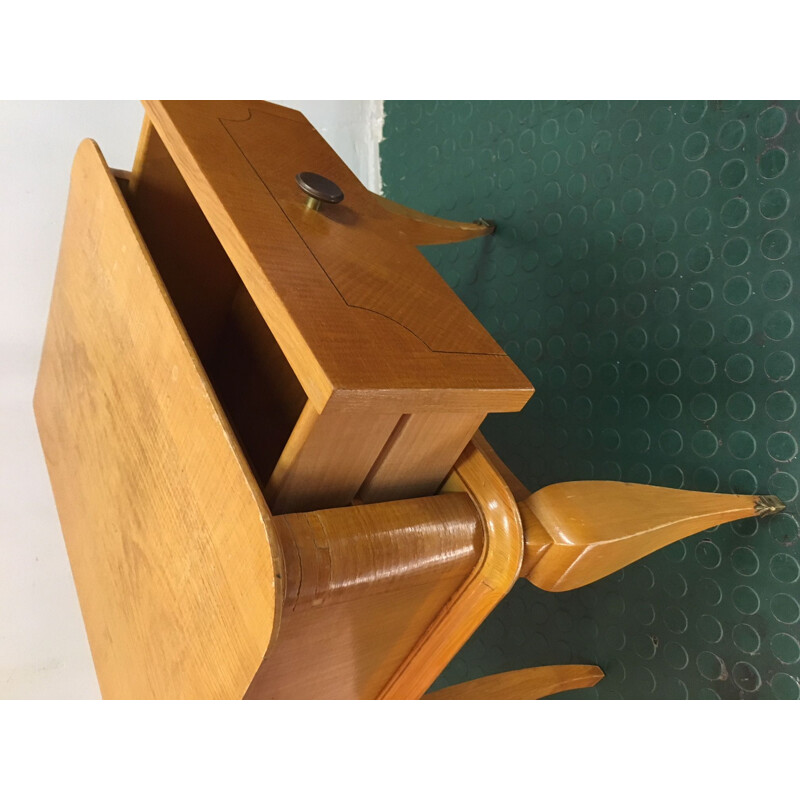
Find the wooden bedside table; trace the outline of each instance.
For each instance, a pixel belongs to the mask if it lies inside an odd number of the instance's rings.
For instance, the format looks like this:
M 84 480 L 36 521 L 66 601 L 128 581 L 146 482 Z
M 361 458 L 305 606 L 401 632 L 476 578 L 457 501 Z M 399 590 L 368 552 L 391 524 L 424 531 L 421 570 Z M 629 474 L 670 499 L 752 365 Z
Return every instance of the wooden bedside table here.
M 703 494 L 621 484 L 558 484 L 529 496 L 476 432 L 487 413 L 520 411 L 534 389 L 417 249 L 417 245 L 454 242 L 492 232 L 487 223 L 456 223 L 413 212 L 366 190 L 300 113 L 257 101 L 145 102 L 146 117 L 132 173 L 110 171 L 94 141 L 83 141 L 74 160 L 68 208 L 35 400 L 36 416 L 100 687 L 105 698 L 237 698 L 419 698 L 521 573 L 544 589 L 564 590 L 596 580 L 658 547 L 722 521 L 780 510 L 777 499 Z M 536 696 L 595 683 L 603 674 L 597 667 L 574 665 L 528 671 L 456 691 L 455 696 Z

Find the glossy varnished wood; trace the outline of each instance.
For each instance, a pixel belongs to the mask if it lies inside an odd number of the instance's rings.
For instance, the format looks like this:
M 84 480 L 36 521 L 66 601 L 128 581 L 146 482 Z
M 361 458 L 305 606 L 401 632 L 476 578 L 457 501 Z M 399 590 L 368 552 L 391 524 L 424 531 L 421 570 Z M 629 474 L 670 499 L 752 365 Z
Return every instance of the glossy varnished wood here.
M 346 506 L 358 492 L 367 503 L 394 489 L 422 494 L 437 487 L 437 478 L 482 418 L 468 412 L 422 411 L 406 414 L 359 409 L 334 393 L 320 412 L 312 405 L 228 256 L 216 250 L 205 278 L 219 288 L 207 315 L 196 313 L 191 267 L 145 199 L 167 214 L 171 197 L 181 212 L 175 230 L 195 231 L 193 202 L 153 130 L 146 129 L 146 145 L 131 176 L 110 173 L 94 143 L 85 142 L 78 151 L 35 404 L 38 421 L 101 688 L 106 697 L 420 697 L 514 582 L 520 571 L 539 587 L 557 592 L 590 583 L 679 538 L 725 521 L 780 509 L 763 498 L 699 493 L 609 482 L 558 483 L 529 496 L 480 435 L 465 449 L 439 496 L 271 517 L 250 466 L 254 463 L 276 511 L 289 512 L 317 504 Z M 587 685 L 599 675 L 595 667 L 494 677 L 494 682 L 451 689 L 449 696 L 528 696 Z M 141 232 L 127 206 L 118 181 L 142 222 Z
M 303 505 L 304 492 L 315 493 L 313 503 L 347 504 L 377 462 L 373 476 L 390 484 L 406 470 L 419 469 L 432 488 L 439 484 L 430 467 L 445 472 L 482 416 L 462 413 L 368 414 L 332 395 L 320 413 L 306 395 L 226 253 L 212 248 L 201 294 L 193 295 L 193 258 L 181 249 L 181 241 L 202 230 L 192 195 L 154 128 L 146 126 L 133 174 L 112 175 L 93 142 L 84 143 L 78 153 L 36 400 L 37 416 L 100 683 L 105 697 L 376 697 L 400 669 L 407 684 L 420 664 L 426 675 L 410 694 L 399 683 L 393 696 L 418 697 L 450 657 L 446 646 L 435 660 L 407 659 L 430 629 L 441 631 L 441 609 L 474 582 L 476 561 L 491 581 L 501 548 L 485 544 L 485 521 L 472 498 L 464 493 L 272 517 L 259 490 L 263 488 L 283 512 Z M 350 493 L 333 494 L 329 483 L 313 481 L 315 459 L 332 453 Z M 477 624 L 462 598 L 456 616 L 463 632 Z M 395 449 L 398 441 L 421 454 L 416 463 Z M 350 419 L 356 418 L 361 436 L 353 437 Z M 446 434 L 446 445 L 432 443 L 437 434 Z
M 74 161 L 66 220 L 34 404 L 39 430 L 101 691 L 106 698 L 235 698 L 243 695 L 261 663 L 278 625 L 283 594 L 281 552 L 260 491 L 115 181 L 93 141 L 82 142 Z
M 671 543 L 722 523 L 757 515 L 762 498 L 755 496 L 707 493 L 608 481 L 581 481 L 554 484 L 537 491 L 520 505 L 526 512 L 526 549 L 523 575 L 538 587 L 550 591 L 565 591 L 591 583 Z
M 274 517 L 275 525 L 285 556 L 285 595 L 280 633 L 246 695 L 250 698 L 314 698 L 374 699 L 472 570 L 483 547 L 483 530 L 475 506 L 465 493 Z M 425 687 L 404 696 L 411 700 L 423 692 Z M 434 668 L 441 672 L 446 660 Z
M 728 521 L 780 512 L 785 507 L 779 498 L 698 492 L 611 481 L 577 481 L 550 485 L 532 494 L 503 462 L 480 433 L 472 440 L 507 483 L 517 501 L 524 532 L 524 554 L 521 574 L 537 586 L 548 591 L 564 591 L 576 588 L 600 579 L 671 543 Z
M 482 453 L 471 444 L 465 450 L 443 488 L 443 492 L 465 492 L 472 498 L 482 523 L 483 538 L 480 556 L 472 572 L 452 595 L 379 695 L 381 699 L 420 698 L 469 637 L 511 588 L 519 573 L 522 561 L 523 538 L 521 522 L 516 503 L 506 484 Z
M 535 700 L 564 691 L 591 687 L 597 684 L 604 676 L 602 669 L 593 665 L 556 665 L 552 666 L 538 667 L 501 673 L 458 684 L 425 694 L 422 699 L 429 700 Z
M 395 235 L 405 237 L 415 245 L 429 245 L 453 243 L 494 234 L 495 225 L 488 221 L 468 223 L 447 220 L 422 213 L 377 194 L 373 194 L 371 200 L 390 215 L 385 221 L 387 229 Z M 382 217 L 378 209 L 371 209 L 374 216 Z
M 710 494 L 594 480 L 556 484 L 530 495 L 476 431 L 488 412 L 520 410 L 533 391 L 529 383 L 415 248 L 417 244 L 456 241 L 487 234 L 487 226 L 436 219 L 390 203 L 366 190 L 300 114 L 261 102 L 149 102 L 133 172 L 110 171 L 93 142 L 84 142 L 77 153 L 35 404 L 37 420 L 101 689 L 105 697 L 286 698 L 419 698 L 521 575 L 547 591 L 564 591 L 596 580 L 670 543 L 720 523 L 781 510 L 776 498 Z M 593 684 L 603 675 L 599 668 L 581 665 L 540 668 L 486 678 L 430 694 L 431 699 L 532 697 Z M 344 188 L 344 201 L 334 206 L 309 209 L 294 179 L 297 171 L 318 171 Z

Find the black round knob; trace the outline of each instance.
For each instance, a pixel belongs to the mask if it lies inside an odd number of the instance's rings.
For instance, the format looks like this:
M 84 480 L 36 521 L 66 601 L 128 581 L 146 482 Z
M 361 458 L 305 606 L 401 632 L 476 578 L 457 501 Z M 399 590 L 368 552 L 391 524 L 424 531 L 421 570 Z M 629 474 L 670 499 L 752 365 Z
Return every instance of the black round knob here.
M 333 204 L 341 202 L 344 198 L 344 194 L 338 185 L 321 175 L 311 172 L 302 172 L 296 175 L 296 180 L 298 185 L 309 197 L 307 204 L 310 208 L 318 208 L 321 201 L 322 202 Z

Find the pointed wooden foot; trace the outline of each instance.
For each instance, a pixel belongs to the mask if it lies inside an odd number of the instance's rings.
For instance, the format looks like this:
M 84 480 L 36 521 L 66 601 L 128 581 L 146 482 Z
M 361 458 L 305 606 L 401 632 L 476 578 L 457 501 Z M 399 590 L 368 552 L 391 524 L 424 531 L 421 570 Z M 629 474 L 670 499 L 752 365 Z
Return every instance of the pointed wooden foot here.
M 555 484 L 531 494 L 494 451 L 484 437 L 478 432 L 472 442 L 506 482 L 519 506 L 525 541 L 521 575 L 540 588 L 550 591 L 570 590 L 598 580 L 671 543 L 722 523 L 746 517 L 767 517 L 785 510 L 785 504 L 775 496 L 715 494 L 609 481 L 586 481 Z
M 401 232 L 415 245 L 428 245 L 460 242 L 494 233 L 495 225 L 491 221 L 480 219 L 470 223 L 453 221 L 422 213 L 373 193 L 373 197 L 382 210 L 391 215 L 394 230 Z
M 605 675 L 599 667 L 591 665 L 556 665 L 543 667 L 531 668 L 497 674 L 459 684 L 426 694 L 422 699 L 431 700 L 532 700 L 568 690 L 593 687 Z
M 580 587 L 604 577 L 673 542 L 725 522 L 753 516 L 763 517 L 783 511 L 784 505 L 777 497 L 718 494 L 680 490 L 644 485 L 606 481 L 582 481 L 556 484 L 540 489 L 519 504 L 525 534 L 525 552 L 522 574 L 536 586 L 549 591 L 564 591 Z

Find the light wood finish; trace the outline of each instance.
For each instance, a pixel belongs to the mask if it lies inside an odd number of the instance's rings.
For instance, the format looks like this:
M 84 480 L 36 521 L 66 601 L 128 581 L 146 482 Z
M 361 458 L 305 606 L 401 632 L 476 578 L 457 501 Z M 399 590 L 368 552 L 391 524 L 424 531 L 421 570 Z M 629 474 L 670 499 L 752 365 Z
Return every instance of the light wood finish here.
M 721 522 L 782 510 L 776 498 L 715 495 L 608 482 L 559 483 L 529 495 L 480 436 L 464 447 L 488 412 L 519 410 L 533 392 L 530 384 L 419 253 L 415 243 L 454 241 L 487 232 L 396 207 L 364 189 L 301 115 L 267 103 L 225 102 L 150 102 L 133 172 L 110 171 L 93 141 L 82 142 L 75 160 L 63 239 L 35 400 L 36 415 L 101 689 L 105 697 L 346 697 L 419 698 L 522 573 L 539 587 L 560 592 L 598 579 L 667 544 Z M 556 667 L 549 673 L 497 677 L 477 690 L 491 696 L 573 686 L 600 676 L 596 667 Z M 312 211 L 293 179 L 303 169 L 325 174 L 344 188 L 344 203 Z M 434 492 L 446 477 L 439 496 L 384 503 L 374 501 Z
M 138 227 L 204 367 L 261 484 L 267 482 L 307 399 L 298 381 L 254 303 L 155 129 L 146 116 L 126 196 Z
M 552 540 L 536 517 L 528 501 L 531 493 L 504 462 L 499 457 L 482 434 L 478 432 L 473 438 L 473 443 L 492 465 L 508 486 L 517 502 L 524 532 L 524 549 L 521 573 L 525 576 L 548 547 L 552 544 Z
M 415 245 L 433 245 L 459 242 L 493 234 L 495 229 L 493 224 L 476 222 L 472 223 L 456 222 L 425 214 L 395 202 L 380 195 L 370 193 L 374 202 L 391 215 L 388 220 L 388 225 L 393 234 L 407 237 L 409 242 Z
M 472 442 L 489 460 L 510 487 L 518 504 L 524 532 L 524 554 L 521 574 L 537 586 L 548 591 L 567 591 L 598 580 L 669 544 L 725 522 L 753 516 L 766 516 L 783 510 L 785 506 L 777 497 L 707 493 L 609 481 L 583 481 L 554 484 L 531 494 L 502 461 L 483 436 L 478 432 Z
M 259 101 L 146 101 L 145 110 L 318 412 L 335 391 L 341 401 L 361 408 L 380 390 L 383 410 L 402 413 L 447 408 L 462 411 L 517 411 L 533 393 L 530 384 L 413 246 L 394 233 L 394 221 L 389 213 L 373 214 L 377 203 L 300 113 Z M 304 169 L 331 177 L 345 192 L 345 201 L 317 212 L 308 210 L 294 175 Z
M 417 414 L 403 416 L 391 436 L 360 489 L 359 496 L 364 502 L 381 502 L 398 496 L 407 497 L 417 497 L 436 493 L 450 469 L 464 449 L 482 421 L 482 417 L 470 414 L 421 412 Z
M 309 401 L 305 406 L 273 473 L 266 489 L 267 500 L 273 512 L 282 514 L 348 505 L 353 499 L 398 423 L 398 415 L 390 414 L 363 415 L 346 408 L 341 410 L 331 403 L 319 414 Z
M 464 493 L 276 517 L 274 521 L 285 554 L 286 588 L 280 634 L 247 692 L 247 698 L 319 699 L 374 699 L 439 612 L 470 573 L 480 553 L 483 540 L 480 519 L 471 500 Z
M 418 241 L 457 241 L 489 232 L 485 226 L 440 220 L 392 205 L 366 190 L 301 114 L 260 101 L 149 101 L 144 104 L 152 127 L 145 126 L 132 185 L 146 203 L 147 176 L 153 172 L 163 181 L 159 147 L 163 146 L 202 216 L 209 224 L 311 405 L 277 462 L 278 474 L 267 478 L 269 498 L 280 498 L 279 510 L 322 508 L 330 496 L 349 503 L 369 474 L 363 497 L 385 500 L 425 494 L 441 484 L 461 450 L 488 412 L 520 410 L 532 393 L 529 382 L 414 246 Z M 314 171 L 335 181 L 344 190 L 344 202 L 312 210 L 294 178 L 301 171 Z M 329 421 L 336 419 L 339 441 L 365 441 L 349 475 L 340 474 L 344 456 L 324 445 L 331 437 Z M 390 415 L 395 417 L 393 445 L 386 451 L 387 434 L 365 471 L 361 462 L 374 448 Z M 223 309 L 231 307 L 230 292 L 220 291 L 213 301 Z M 426 424 L 427 414 L 453 415 L 441 425 Z M 325 428 L 312 435 L 307 423 L 314 421 Z M 315 495 L 307 488 L 294 499 L 300 485 L 319 487 Z M 417 452 L 409 449 L 425 439 L 425 447 Z
M 150 118 L 145 113 L 141 128 L 128 187 L 133 194 L 138 187 L 138 183 L 146 164 L 152 136 L 157 134 Z
M 146 118 L 127 194 L 131 212 L 185 327 L 202 362 L 207 366 L 214 355 L 237 291 L 242 285 L 237 273 L 157 133 Z
M 529 497 L 530 492 L 505 463 L 500 458 L 480 431 L 473 436 L 472 443 L 484 456 L 504 481 L 512 493 L 516 501 L 520 503 Z
M 432 461 L 444 473 L 483 416 L 473 408 L 433 413 L 425 408 L 435 393 L 407 411 L 385 410 L 378 390 L 365 401 L 334 390 L 320 409 L 307 394 L 227 252 L 222 251 L 154 125 L 146 125 L 132 174 L 111 173 L 93 142 L 83 142 L 76 157 L 61 255 L 35 401 L 36 413 L 102 693 L 111 698 L 360 697 L 376 697 L 399 670 L 407 684 L 419 664 L 426 675 L 410 694 L 397 682 L 393 696 L 418 697 L 452 657 L 451 649 L 439 647 L 439 660 L 420 657 L 441 632 L 441 609 L 483 575 L 496 602 L 502 563 L 502 521 L 488 518 L 493 545 L 484 545 L 485 521 L 467 494 L 452 493 L 394 504 L 374 504 L 272 518 L 258 481 L 281 509 L 349 503 L 377 461 L 376 477 L 401 484 L 404 472 L 421 471 L 435 489 Z M 482 585 L 470 588 L 482 603 L 475 618 L 462 600 L 457 613 L 462 641 L 490 610 Z M 395 449 L 398 442 L 419 452 L 417 462 Z M 195 284 L 196 262 L 202 261 L 201 290 Z M 420 491 L 405 483 L 400 491 Z
M 783 506 L 776 498 L 696 492 L 644 485 L 606 481 L 582 481 L 555 484 L 537 491 L 520 505 L 526 509 L 529 526 L 525 530 L 526 546 L 522 574 L 537 587 L 549 591 L 567 591 L 598 580 L 671 543 L 722 523 L 766 513 L 765 501 L 778 504 L 771 507 L 773 513 Z
M 405 699 L 421 697 L 470 636 L 511 588 L 520 572 L 523 540 L 521 523 L 516 503 L 507 486 L 484 456 L 471 443 L 465 450 L 443 488 L 443 492 L 466 492 L 472 497 L 482 520 L 484 535 L 482 550 L 477 564 L 462 585 L 456 590 L 380 694 L 379 699 Z
M 261 663 L 278 625 L 283 592 L 281 552 L 260 491 L 116 184 L 94 141 L 82 142 L 74 162 L 66 220 L 34 404 L 39 430 L 101 691 L 106 698 L 229 698 L 242 697 Z
M 427 700 L 534 700 L 564 691 L 591 687 L 597 684 L 604 676 L 604 672 L 599 667 L 591 665 L 556 665 L 518 670 L 492 675 L 444 688 L 424 695 L 422 699 Z

